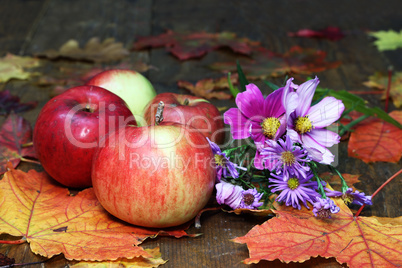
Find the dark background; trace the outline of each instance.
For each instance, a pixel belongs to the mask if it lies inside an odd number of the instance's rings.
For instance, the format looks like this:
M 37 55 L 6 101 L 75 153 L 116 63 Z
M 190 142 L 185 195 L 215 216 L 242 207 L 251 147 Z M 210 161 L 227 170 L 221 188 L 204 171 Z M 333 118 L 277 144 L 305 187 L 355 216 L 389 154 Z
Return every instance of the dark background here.
M 92 37 L 96 36 L 102 39 L 113 37 L 129 49 L 138 36 L 159 35 L 169 29 L 179 32 L 193 32 L 204 31 L 212 33 L 226 31 L 235 32 L 238 36 L 261 42 L 262 46 L 278 53 L 284 53 L 295 45 L 323 50 L 328 53 L 327 61 L 342 61 L 340 67 L 318 73 L 322 86 L 336 90 L 369 91 L 362 83 L 377 71 L 385 72 L 391 64 L 397 72 L 402 70 L 402 49 L 380 53 L 373 44 L 374 38 L 368 36 L 365 31 L 394 30 L 399 31 L 402 27 L 401 0 L 387 1 L 305 1 L 301 0 L 285 1 L 226 1 L 200 0 L 175 1 L 159 0 L 149 1 L 107 0 L 91 1 L 73 0 L 1 0 L 0 5 L 0 57 L 8 52 L 19 55 L 32 55 L 50 49 L 57 49 L 69 39 L 77 39 L 82 46 Z M 164 237 L 146 240 L 141 246 L 152 248 L 159 245 L 163 258 L 169 260 L 165 267 L 244 267 L 241 261 L 248 257 L 247 246 L 233 243 L 229 240 L 244 235 L 254 226 L 267 220 L 248 216 L 237 216 L 221 212 L 206 212 L 202 218 L 202 227 L 199 231 L 192 227 L 189 232 L 203 232 L 202 237 L 177 239 Z M 221 73 L 210 70 L 205 66 L 218 61 L 233 61 L 242 57 L 224 49 L 211 52 L 199 59 L 180 61 L 162 48 L 130 53 L 132 61 L 141 60 L 155 67 L 145 73 L 158 93 L 169 91 L 183 93 L 189 93 L 177 87 L 177 80 L 196 82 L 200 79 L 222 77 Z M 385 163 L 365 164 L 362 160 L 347 157 L 347 141 L 339 145 L 340 172 L 362 175 L 356 187 L 369 194 L 373 193 L 385 180 L 401 168 L 401 163 Z M 374 205 L 364 210 L 363 215 L 370 216 L 395 217 L 401 215 L 401 179 L 396 179 L 375 197 Z M 35 100 L 39 102 L 37 109 L 21 114 L 34 125 L 37 116 L 43 106 L 50 98 L 51 87 L 39 87 L 27 81 L 13 81 L 1 86 L 22 98 L 22 102 Z M 328 26 L 337 26 L 348 33 L 347 37 L 335 42 L 326 40 L 288 37 L 287 33 L 304 28 L 321 29 Z M 16 246 L 0 245 L 0 252 L 16 259 L 17 263 L 44 260 L 30 252 L 28 243 Z M 291 267 L 339 267 L 334 259 L 317 258 L 302 264 L 290 264 Z M 48 62 L 41 71 L 50 75 L 56 73 L 60 66 L 74 66 L 75 62 L 67 61 Z M 69 263 L 61 255 L 46 263 L 45 267 L 63 267 Z M 360 95 L 374 106 L 385 107 L 379 95 Z M 280 261 L 262 262 L 257 267 L 281 266 Z M 213 101 L 218 106 L 234 106 L 234 101 Z M 19 167 L 26 170 L 39 167 L 29 164 L 23 164 Z M 284 76 L 270 81 L 279 84 L 283 82 Z M 262 86 L 262 91 L 269 91 L 267 87 Z M 390 110 L 396 109 L 391 103 Z M 4 118 L 0 118 L 0 123 L 4 123 Z

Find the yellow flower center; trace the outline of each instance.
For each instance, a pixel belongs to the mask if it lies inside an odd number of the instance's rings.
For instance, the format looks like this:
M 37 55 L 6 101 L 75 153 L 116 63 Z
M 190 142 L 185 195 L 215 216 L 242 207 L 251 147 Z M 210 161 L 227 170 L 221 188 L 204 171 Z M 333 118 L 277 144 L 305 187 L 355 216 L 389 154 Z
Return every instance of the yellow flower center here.
M 226 160 L 223 155 L 216 154 L 214 155 L 215 163 L 220 166 L 224 166 L 226 162 Z
M 299 180 L 296 178 L 292 177 L 291 179 L 290 177 L 287 183 L 289 187 L 291 190 L 295 190 L 299 185 Z
M 277 118 L 273 117 L 267 117 L 269 118 L 264 119 L 261 125 L 263 132 L 263 133 L 267 138 L 272 139 L 274 138 L 281 124 L 280 123 L 280 122 Z
M 313 128 L 313 127 L 312 123 L 308 117 L 309 116 L 306 116 L 302 117 L 297 117 L 297 119 L 295 121 L 295 129 L 299 134 L 303 134 L 307 132 L 310 132 Z
M 354 199 L 353 196 L 347 194 L 343 194 L 342 197 L 343 200 L 346 205 L 348 205 L 352 203 Z
M 289 166 L 295 163 L 296 161 L 296 159 L 293 153 L 289 151 L 285 151 L 281 153 L 281 159 L 284 164 L 285 165 Z

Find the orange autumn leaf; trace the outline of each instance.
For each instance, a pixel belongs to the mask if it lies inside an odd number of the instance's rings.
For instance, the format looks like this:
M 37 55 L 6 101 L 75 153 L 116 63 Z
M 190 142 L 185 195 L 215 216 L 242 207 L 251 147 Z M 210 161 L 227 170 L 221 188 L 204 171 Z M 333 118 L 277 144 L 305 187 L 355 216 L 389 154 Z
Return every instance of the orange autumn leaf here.
M 340 191 L 342 186 L 340 177 L 336 174 L 334 174 L 330 172 L 326 172 L 321 174 L 320 173 L 320 178 L 321 178 L 326 181 L 330 186 L 336 190 Z M 344 178 L 348 186 L 352 188 L 354 192 L 356 189 L 353 185 L 359 182 L 360 182 L 359 177 L 362 175 L 355 175 L 343 173 L 342 175 Z
M 275 212 L 277 216 L 260 225 L 255 226 L 249 233 L 242 237 L 235 238 L 234 242 L 247 244 L 250 257 L 243 262 L 248 264 L 257 263 L 261 260 L 267 260 L 271 261 L 277 259 L 287 263 L 292 262 L 303 262 L 313 257 L 321 256 L 326 258 L 333 257 L 340 263 L 345 263 L 352 267 L 397 267 L 402 265 L 402 242 L 402 228 L 401 223 L 402 217 L 394 218 L 365 217 L 361 216 L 355 217 L 341 199 L 337 198 L 335 202 L 340 208 L 340 212 L 333 215 L 331 219 L 320 219 L 315 217 L 312 211 L 305 208 L 298 210 L 280 205 Z
M 133 226 L 125 223 L 113 217 L 102 208 L 97 199 L 92 188 L 80 192 L 75 196 L 71 196 L 66 188 L 61 186 L 51 179 L 48 175 L 31 170 L 27 173 L 18 170 L 10 169 L 0 182 L 0 233 L 6 233 L 13 236 L 22 237 L 21 242 L 25 241 L 29 243 L 32 252 L 49 258 L 62 252 L 68 260 L 114 260 L 124 257 L 128 259 L 141 256 L 145 258 L 155 257 L 137 245 L 148 237 L 154 237 L 159 234 L 179 237 L 187 234 L 181 229 L 165 231 L 152 230 Z
M 402 155 L 402 130 L 391 124 L 378 119 L 371 120 L 366 123 L 361 122 L 351 134 L 348 146 L 348 154 L 349 156 L 358 158 L 367 163 L 380 161 L 389 162 L 398 162 Z M 402 111 L 392 111 L 389 115 L 402 124 Z

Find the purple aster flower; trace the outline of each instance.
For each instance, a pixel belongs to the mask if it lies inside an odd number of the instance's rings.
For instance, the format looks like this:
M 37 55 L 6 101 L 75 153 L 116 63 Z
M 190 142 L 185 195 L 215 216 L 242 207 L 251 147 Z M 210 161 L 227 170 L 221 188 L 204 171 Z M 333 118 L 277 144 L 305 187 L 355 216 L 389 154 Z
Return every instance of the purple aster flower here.
M 319 197 L 316 197 L 315 202 L 313 202 L 313 212 L 316 217 L 323 218 L 331 218 L 331 214 L 339 213 L 340 209 L 337 205 L 336 206 L 333 200 L 329 198 L 324 199 Z
M 360 205 L 366 204 L 367 205 L 372 205 L 371 196 L 367 196 L 362 192 L 357 191 L 357 189 L 354 193 L 352 188 L 348 188 L 344 193 L 337 191 L 333 191 L 326 188 L 327 192 L 326 195 L 330 197 L 341 197 L 347 205 L 351 203 L 355 204 Z
M 236 209 L 240 207 L 243 198 L 242 194 L 244 190 L 241 186 L 234 185 L 226 182 L 225 181 L 221 181 L 215 185 L 216 191 L 217 189 L 216 198 L 217 202 L 222 205 L 223 204 L 229 205 L 232 209 Z
M 311 169 L 305 163 L 310 161 L 307 151 L 300 146 L 294 143 L 290 137 L 291 136 L 286 135 L 285 140 L 280 138 L 277 142 L 270 140 L 266 141 L 267 146 L 261 149 L 260 150 L 260 154 L 265 158 L 262 158 L 268 160 L 273 163 L 273 164 L 270 170 L 275 170 L 277 174 L 283 174 L 283 178 L 286 182 L 290 176 L 293 176 L 306 178 L 307 172 Z
M 240 208 L 255 209 L 263 204 L 263 202 L 259 202 L 263 194 L 262 193 L 258 193 L 256 189 L 250 189 L 246 191 L 240 186 L 231 184 L 224 181 L 221 181 L 215 185 L 216 191 L 217 189 L 216 197 L 218 204 L 225 204 L 230 206 L 234 210 Z
M 238 178 L 239 176 L 239 172 L 235 169 L 247 170 L 246 168 L 242 167 L 240 167 L 236 164 L 230 161 L 229 159 L 224 152 L 222 152 L 218 145 L 211 141 L 207 138 L 213 152 L 216 166 L 217 177 L 217 181 L 221 181 L 221 177 L 228 177 L 230 172 L 230 176 L 234 178 Z
M 246 85 L 246 91 L 239 93 L 236 98 L 236 102 L 237 108 L 232 108 L 224 113 L 224 123 L 231 125 L 231 132 L 233 139 L 244 139 L 250 137 L 255 141 L 259 142 L 263 142 L 267 139 L 276 139 L 284 133 L 286 128 L 284 115 L 285 111 L 282 103 L 283 87 L 273 92 L 264 99 L 263 95 L 256 85 L 252 84 Z
M 264 202 L 259 202 L 263 195 L 263 193 L 257 193 L 259 192 L 255 189 L 248 189 L 250 190 L 243 191 L 242 194 L 242 200 L 240 206 L 240 208 L 252 209 L 256 209 L 264 204 L 262 203 Z
M 283 101 L 286 112 L 287 133 L 291 136 L 292 139 L 300 143 L 306 149 L 313 160 L 325 164 L 329 164 L 334 161 L 334 156 L 327 148 L 339 143 L 341 137 L 337 134 L 324 128 L 339 119 L 344 109 L 343 102 L 333 97 L 326 97 L 314 106 L 311 106 L 312 99 L 320 79 L 316 78 L 308 81 L 298 86 L 292 83 L 293 78 L 289 79 L 283 95 Z
M 308 208 L 307 201 L 312 202 L 318 194 L 316 191 L 318 187 L 317 182 L 309 180 L 313 177 L 312 173 L 307 174 L 306 179 L 301 176 L 292 176 L 286 181 L 283 180 L 283 176 L 279 176 L 271 173 L 274 178 L 269 179 L 270 183 L 269 187 L 273 187 L 271 191 L 274 192 L 281 191 L 281 192 L 276 199 L 279 202 L 285 202 L 285 206 L 292 206 L 300 210 L 301 208 L 300 202 L 304 203 L 304 206 Z
M 261 151 L 264 147 L 264 144 L 266 143 L 259 142 L 255 142 L 256 148 L 256 153 L 254 159 L 254 165 L 257 169 L 262 170 L 268 168 L 266 169 L 272 170 L 277 161 L 276 159 L 270 160 L 265 158 L 265 156 L 261 155 Z

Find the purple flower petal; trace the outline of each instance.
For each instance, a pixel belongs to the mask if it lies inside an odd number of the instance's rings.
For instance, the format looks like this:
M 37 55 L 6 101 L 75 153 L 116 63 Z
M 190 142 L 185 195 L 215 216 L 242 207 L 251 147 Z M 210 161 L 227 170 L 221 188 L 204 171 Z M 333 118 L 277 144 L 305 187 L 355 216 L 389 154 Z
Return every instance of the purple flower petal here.
M 307 134 L 306 135 L 310 137 L 318 143 L 322 145 L 322 146 L 329 147 L 333 146 L 334 144 L 338 144 L 340 141 L 340 136 L 336 133 L 326 129 L 314 129 L 314 130 L 310 132 Z
M 252 118 L 256 116 L 257 115 L 261 115 L 264 110 L 264 97 L 261 92 L 257 86 L 253 84 L 250 84 L 246 86 L 246 91 L 239 93 L 236 97 L 236 104 L 239 109 L 244 116 L 248 118 Z
M 264 101 L 264 111 L 263 115 L 264 115 L 268 117 L 278 117 L 285 113 L 285 110 L 282 103 L 282 97 L 284 89 L 285 88 L 280 88 L 268 95 L 266 99 Z
M 341 115 L 345 108 L 343 102 L 333 97 L 326 97 L 318 103 L 310 108 L 308 112 L 308 116 L 312 123 L 315 128 L 322 128 L 328 126 L 340 118 Z
M 316 76 L 316 78 L 305 82 L 298 87 L 297 91 L 296 91 L 299 97 L 299 104 L 296 110 L 297 115 L 302 117 L 306 115 L 310 107 L 315 91 L 316 88 L 319 82 L 319 80 Z
M 231 127 L 231 132 L 234 139 L 244 139 L 250 137 L 250 135 L 249 131 L 252 121 L 244 116 L 240 111 L 240 110 L 236 108 L 232 108 L 230 109 L 224 113 L 224 123 L 230 125 Z
M 334 156 L 328 149 L 324 147 L 311 137 L 308 135 L 303 135 L 302 140 L 303 146 L 309 153 L 309 155 L 312 159 L 313 160 L 323 164 L 330 164 L 334 161 Z M 317 150 L 318 152 L 319 150 L 320 154 L 320 156 L 316 155 Z M 309 148 L 313 149 L 315 150 L 309 150 L 311 149 Z M 319 156 L 318 157 L 318 158 L 315 157 Z M 321 160 L 318 159 L 321 158 Z

